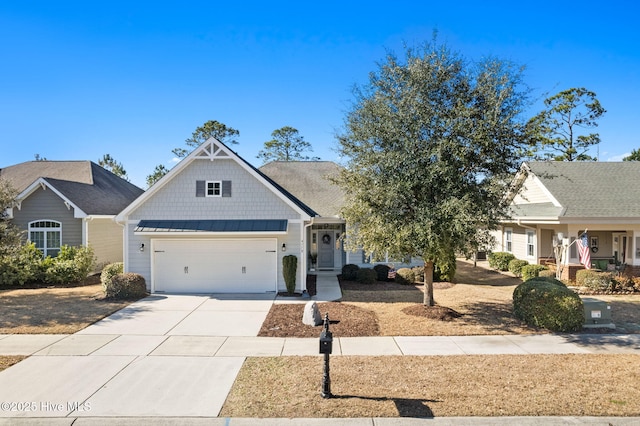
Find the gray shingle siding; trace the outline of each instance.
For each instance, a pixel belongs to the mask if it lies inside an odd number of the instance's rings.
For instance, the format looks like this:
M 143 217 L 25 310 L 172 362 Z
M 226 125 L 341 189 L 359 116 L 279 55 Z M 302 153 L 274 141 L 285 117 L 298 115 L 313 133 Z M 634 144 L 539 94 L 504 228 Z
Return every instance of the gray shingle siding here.
M 179 219 L 187 220 L 192 219 L 299 219 L 301 215 L 241 167 L 234 160 L 217 160 L 213 162 L 206 160 L 195 160 L 148 199 L 129 216 L 131 220 L 154 219 L 162 219 L 166 220 Z M 230 181 L 233 187 L 233 191 L 230 197 L 196 197 L 195 190 L 197 181 Z
M 74 217 L 73 208 L 68 209 L 61 198 L 49 189 L 45 190 L 38 188 L 31 196 L 22 201 L 20 209 L 14 209 L 13 223 L 21 229 L 27 230 L 29 222 L 43 220 L 52 220 L 62 222 L 62 245 L 77 246 L 82 245 L 82 220 Z

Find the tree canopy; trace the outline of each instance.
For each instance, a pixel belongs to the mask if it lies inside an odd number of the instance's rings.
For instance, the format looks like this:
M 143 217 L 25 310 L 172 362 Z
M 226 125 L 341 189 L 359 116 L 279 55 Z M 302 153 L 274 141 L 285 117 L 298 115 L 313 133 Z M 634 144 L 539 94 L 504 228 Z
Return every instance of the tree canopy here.
M 117 162 L 110 154 L 106 154 L 97 162 L 100 166 L 110 171 L 116 175 L 128 181 L 128 176 L 126 171 L 121 163 Z
M 239 136 L 239 131 L 215 120 L 209 120 L 202 125 L 196 128 L 191 137 L 185 140 L 188 149 L 181 148 L 177 148 L 172 151 L 177 157 L 181 158 L 186 156 L 194 149 L 212 137 L 227 145 L 238 144 L 236 137 Z
M 633 149 L 631 153 L 627 156 L 623 158 L 623 161 L 640 161 L 640 149 Z
M 171 151 L 176 157 L 181 158 L 185 157 L 194 149 L 210 138 L 213 137 L 219 141 L 228 145 L 233 144 L 238 144 L 236 137 L 239 136 L 239 131 L 215 120 L 209 120 L 194 130 L 191 137 L 185 140 L 186 148 L 176 148 Z M 145 178 L 149 187 L 164 176 L 170 169 L 161 164 L 156 166 L 153 172 Z
M 21 242 L 22 231 L 10 221 L 6 211 L 13 206 L 17 193 L 16 191 L 7 180 L 0 178 L 0 257 L 10 255 L 16 254 L 20 248 Z
M 149 187 L 150 187 L 156 182 L 169 172 L 169 168 L 168 170 L 164 165 L 160 164 L 161 165 L 157 165 L 152 173 L 146 177 L 146 182 L 148 186 Z
M 542 152 L 541 157 L 558 161 L 596 161 L 597 158 L 586 154 L 591 147 L 600 143 L 599 133 L 578 134 L 580 129 L 586 129 L 593 128 L 598 126 L 597 120 L 606 112 L 596 97 L 595 93 L 584 88 L 570 88 L 548 98 L 544 102 L 546 108 L 531 119 L 529 123 L 534 139 Z
M 450 261 L 458 252 L 469 253 L 480 245 L 478 230 L 494 229 L 507 208 L 504 200 L 505 186 L 519 165 L 522 152 L 528 148 L 525 124 L 519 115 L 528 101 L 528 91 L 521 84 L 522 69 L 511 63 L 492 58 L 472 63 L 434 41 L 417 49 L 407 48 L 403 59 L 390 52 L 370 75 L 368 84 L 355 88 L 353 105 L 346 115 L 344 131 L 338 136 L 339 150 L 348 163 L 336 181 L 346 192 L 343 216 L 351 225 L 346 238 L 348 248 L 364 247 L 367 253 L 380 256 L 386 254 L 399 258 L 408 255 L 420 257 L 425 261 L 425 305 L 433 305 L 433 267 Z
M 262 159 L 264 163 L 274 160 L 280 161 L 318 160 L 318 157 L 310 157 L 303 154 L 313 151 L 311 144 L 303 139 L 305 138 L 300 135 L 298 130 L 289 126 L 285 126 L 281 128 L 274 130 L 271 135 L 273 139 L 264 143 L 264 149 L 258 152 L 257 158 Z

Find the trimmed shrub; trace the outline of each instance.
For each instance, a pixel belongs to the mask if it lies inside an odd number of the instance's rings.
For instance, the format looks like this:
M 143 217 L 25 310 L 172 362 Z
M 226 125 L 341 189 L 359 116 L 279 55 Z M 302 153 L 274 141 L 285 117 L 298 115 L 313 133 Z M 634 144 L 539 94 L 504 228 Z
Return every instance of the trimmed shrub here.
M 389 281 L 388 276 L 389 270 L 391 269 L 388 265 L 382 264 L 378 264 L 373 267 L 373 269 L 377 275 L 377 279 L 378 281 L 382 281 L 384 282 Z
M 293 255 L 287 255 L 282 258 L 283 266 L 283 274 L 288 294 L 292 294 L 295 292 L 296 284 L 297 262 L 297 256 Z
M 106 298 L 124 299 L 144 297 L 147 293 L 145 278 L 139 274 L 133 273 L 121 273 L 113 276 L 104 287 Z
M 42 253 L 37 249 L 33 243 L 30 243 L 22 245 L 16 255 L 10 255 L 0 256 L 0 284 L 7 286 L 12 286 L 23 285 L 27 283 L 41 280 L 41 271 Z
M 104 292 L 106 293 L 106 289 L 111 283 L 112 279 L 115 275 L 120 274 L 124 272 L 124 266 L 122 262 L 116 262 L 107 265 L 103 268 L 101 274 L 100 279 L 102 286 Z
M 515 316 L 530 325 L 547 329 L 553 331 L 567 332 L 581 330 L 583 322 L 583 303 L 578 295 L 563 285 L 537 279 L 532 279 L 517 286 L 513 294 L 513 304 Z
M 438 259 L 438 261 L 434 262 L 433 279 L 434 282 L 448 282 L 452 281 L 455 275 L 456 271 L 456 260 L 454 255 L 450 259 Z
M 48 257 L 44 259 L 41 264 L 41 281 L 48 284 L 64 284 L 80 282 L 86 278 L 95 264 L 95 256 L 91 247 L 74 247 L 63 245 L 57 257 Z
M 521 268 L 521 276 L 524 282 L 532 278 L 539 276 L 540 271 L 547 270 L 549 269 L 546 266 L 537 264 L 529 264 L 531 265 L 526 265 Z
M 592 270 L 583 269 L 576 272 L 576 286 L 585 287 L 594 291 L 611 289 L 614 276 L 612 272 L 600 272 Z
M 529 265 L 529 262 L 525 260 L 516 259 L 512 259 L 508 264 L 508 268 L 509 272 L 513 273 L 516 277 L 521 277 L 522 275 L 522 271 L 521 271 L 524 266 Z
M 360 268 L 356 273 L 356 281 L 363 284 L 372 284 L 377 280 L 378 274 L 374 269 L 370 268 Z
M 415 276 L 415 282 L 419 282 L 423 283 L 424 281 L 424 266 L 416 266 L 410 269 L 414 270 L 413 271 Z
M 415 282 L 415 275 L 412 269 L 408 268 L 399 268 L 396 273 L 395 282 L 402 284 L 414 284 Z
M 534 277 L 526 281 L 529 282 L 541 282 L 553 284 L 558 285 L 565 287 L 566 287 L 566 284 L 559 280 L 553 277 L 549 277 L 537 276 L 539 277 Z
M 347 264 L 342 267 L 342 277 L 344 280 L 353 281 L 356 279 L 356 275 L 358 270 L 360 269 L 358 265 L 352 264 Z
M 547 270 L 543 270 L 539 271 L 538 276 L 539 277 L 548 277 L 555 278 L 556 274 L 556 272 L 550 269 L 545 269 Z
M 507 271 L 508 269 L 509 262 L 515 258 L 514 254 L 507 252 L 491 252 L 488 256 L 488 261 L 491 268 L 497 269 L 501 271 Z

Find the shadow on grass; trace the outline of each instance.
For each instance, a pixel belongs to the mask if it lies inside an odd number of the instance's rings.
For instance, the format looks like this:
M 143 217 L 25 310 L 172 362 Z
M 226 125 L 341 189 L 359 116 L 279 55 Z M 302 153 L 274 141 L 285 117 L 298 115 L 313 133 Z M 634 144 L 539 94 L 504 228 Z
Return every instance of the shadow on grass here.
M 514 315 L 511 301 L 502 303 L 496 302 L 481 301 L 471 304 L 463 305 L 457 308 L 459 311 L 463 312 L 463 319 L 465 323 L 476 326 L 485 330 L 491 334 L 514 334 L 521 333 L 524 329 L 537 332 L 545 333 L 547 331 L 537 328 L 528 326 Z
M 521 279 L 504 274 L 494 270 L 488 269 L 478 266 L 474 266 L 468 262 L 458 261 L 454 282 L 457 283 L 475 285 L 502 286 L 516 286 L 523 282 Z
M 427 403 L 433 403 L 442 402 L 437 400 L 419 399 L 396 398 L 386 397 L 372 397 L 353 395 L 337 395 L 333 394 L 331 399 L 355 399 L 382 402 L 391 401 L 395 404 L 399 417 L 430 418 L 434 418 L 434 413 Z

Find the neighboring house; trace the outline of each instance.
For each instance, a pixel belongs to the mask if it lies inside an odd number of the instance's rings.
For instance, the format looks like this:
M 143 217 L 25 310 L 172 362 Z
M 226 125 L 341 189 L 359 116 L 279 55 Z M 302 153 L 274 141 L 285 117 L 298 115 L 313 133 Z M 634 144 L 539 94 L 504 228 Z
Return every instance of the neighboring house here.
M 561 232 L 570 244 L 566 264 L 571 265 L 566 270 L 572 280 L 575 276 L 575 271 L 580 268 L 580 261 L 575 241 L 586 229 L 589 241 L 592 266 L 602 269 L 613 269 L 616 264 L 625 264 L 640 268 L 640 184 L 640 162 L 536 162 L 524 163 L 516 177 L 511 204 L 511 219 L 505 222 L 496 235 L 499 244 L 492 250 L 511 252 L 518 258 L 534 263 L 543 263 L 554 258 L 554 238 Z
M 116 221 L 125 226 L 125 270 L 143 275 L 150 291 L 186 293 L 247 293 L 285 291 L 286 287 L 282 272 L 282 257 L 293 254 L 298 257 L 297 292 L 306 289 L 306 274 L 314 266 L 321 270 L 340 271 L 345 263 L 364 264 L 362 253 L 345 253 L 343 243 L 345 224 L 338 214 L 343 200 L 343 193 L 326 178 L 339 170 L 336 164 L 329 162 L 274 162 L 257 169 L 213 137 L 197 148 L 117 216 Z M 312 253 L 317 256 L 317 265 L 312 263 Z
M 18 193 L 15 206 L 9 210 L 9 216 L 13 223 L 26 232 L 26 236 L 45 255 L 56 256 L 62 245 L 77 246 L 91 246 L 96 256 L 98 268 L 109 262 L 123 261 L 123 251 L 122 228 L 113 221 L 115 215 L 143 193 L 143 190 L 90 161 L 31 161 L 0 169 L 0 178 L 8 181 Z

